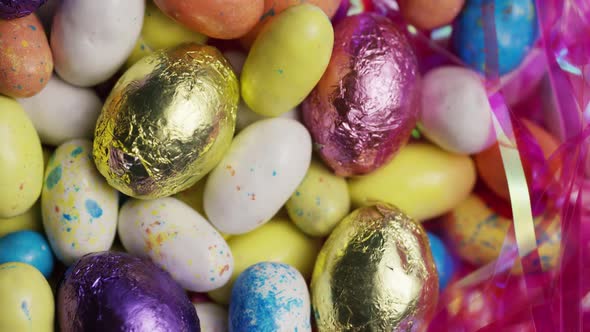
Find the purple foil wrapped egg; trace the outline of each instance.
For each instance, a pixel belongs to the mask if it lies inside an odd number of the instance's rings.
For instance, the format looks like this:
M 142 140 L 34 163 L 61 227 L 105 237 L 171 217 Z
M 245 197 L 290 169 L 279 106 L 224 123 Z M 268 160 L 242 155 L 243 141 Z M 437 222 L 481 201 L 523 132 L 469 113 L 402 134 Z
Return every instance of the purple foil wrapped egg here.
M 420 81 L 417 60 L 411 46 L 403 34 L 387 18 L 368 13 L 345 18 L 335 26 L 335 35 L 334 48 L 328 68 L 320 81 L 302 105 L 303 119 L 312 136 L 321 157 L 338 175 L 347 176 L 367 174 L 387 163 L 408 140 L 417 120 L 419 107 L 419 85 Z
M 29 15 L 35 11 L 48 0 L 0 0 L 0 19 L 7 20 L 23 17 Z
M 125 253 L 113 252 L 101 252 L 84 256 L 67 271 L 59 286 L 57 298 L 58 317 L 61 331 L 66 332 L 90 331 L 131 332 L 163 332 L 168 331 L 187 332 L 200 331 L 198 316 L 185 291 L 164 271 L 147 259 L 136 257 Z

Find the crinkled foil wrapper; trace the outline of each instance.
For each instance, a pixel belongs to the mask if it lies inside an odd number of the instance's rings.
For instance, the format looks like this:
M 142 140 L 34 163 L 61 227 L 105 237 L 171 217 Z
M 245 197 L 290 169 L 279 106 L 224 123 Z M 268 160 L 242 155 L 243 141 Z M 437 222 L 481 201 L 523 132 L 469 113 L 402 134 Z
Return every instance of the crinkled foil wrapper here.
M 60 331 L 65 332 L 97 331 L 126 332 L 146 331 L 155 332 L 189 332 L 200 331 L 199 318 L 185 291 L 164 271 L 147 259 L 135 257 L 126 253 L 102 252 L 87 255 L 82 258 L 67 271 L 58 288 L 57 306 Z
M 416 56 L 404 35 L 387 19 L 373 14 L 366 13 L 346 18 L 336 25 L 334 48 L 329 66 L 318 84 L 302 105 L 303 119 L 312 135 L 318 151 L 322 158 L 338 175 L 347 176 L 367 174 L 388 162 L 399 149 L 407 142 L 418 118 L 419 104 L 419 86 L 420 80 Z
M 22 17 L 27 16 L 34 12 L 48 0 L 0 0 L 0 19 L 9 20 Z
M 333 332 L 338 331 L 426 331 L 428 324 L 434 313 L 438 299 L 438 277 L 426 233 L 421 225 L 391 205 L 379 203 L 373 206 L 357 209 L 345 218 L 332 233 L 319 253 L 313 274 L 311 288 L 314 313 L 319 331 Z
M 234 133 L 239 94 L 238 81 L 229 63 L 218 50 L 212 47 L 193 44 L 185 44 L 171 49 L 159 51 L 145 57 L 129 69 L 115 85 L 104 106 L 96 127 L 93 153 L 97 168 L 112 186 L 127 195 L 144 199 L 150 199 L 172 195 L 191 186 L 208 173 L 221 159 L 229 147 Z

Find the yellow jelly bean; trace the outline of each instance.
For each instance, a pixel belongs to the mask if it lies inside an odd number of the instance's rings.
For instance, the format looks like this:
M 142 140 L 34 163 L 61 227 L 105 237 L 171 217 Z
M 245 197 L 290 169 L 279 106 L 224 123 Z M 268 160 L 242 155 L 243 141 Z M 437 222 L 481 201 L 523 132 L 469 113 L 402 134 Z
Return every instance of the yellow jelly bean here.
M 237 278 L 245 269 L 254 264 L 267 261 L 284 263 L 295 267 L 306 279 L 310 279 L 316 256 L 320 248 L 320 240 L 308 237 L 288 220 L 284 219 L 275 219 L 251 232 L 242 235 L 232 236 L 227 242 L 234 257 L 234 269 L 229 282 L 224 286 L 208 293 L 213 300 L 220 304 L 228 304 L 233 284 Z
M 444 219 L 443 224 L 444 230 L 451 240 L 457 254 L 466 261 L 478 266 L 487 264 L 498 258 L 504 245 L 516 248 L 516 244 L 513 237 L 506 239 L 512 220 L 500 216 L 491 209 L 481 198 L 472 194 L 451 211 Z M 537 230 L 537 238 L 539 245 L 540 266 L 545 270 L 554 268 L 558 262 L 560 250 L 561 235 L 559 219 L 554 219 L 545 230 Z M 515 274 L 522 274 L 522 264 L 515 263 L 511 271 Z M 535 219 L 536 225 L 544 218 L 540 217 Z
M 199 33 L 192 31 L 177 23 L 166 15 L 154 5 L 152 1 L 148 1 L 146 4 L 144 20 L 140 37 L 137 41 L 134 49 L 126 62 L 126 66 L 129 67 L 145 56 L 156 50 L 173 47 L 183 43 L 194 42 L 200 44 L 205 44 L 207 37 Z
M 43 181 L 43 156 L 41 142 L 32 123 L 18 102 L 11 98 L 0 96 L 0 140 L 2 144 L 0 148 L 0 218 L 10 218 L 21 214 L 30 209 L 40 195 Z
M 2 311 L 0 322 L 0 331 L 20 331 L 49 332 L 54 330 L 54 300 L 52 291 L 47 281 L 41 273 L 37 269 L 30 265 L 22 263 L 11 262 L 0 265 L 0 307 Z
M 311 164 L 304 179 L 295 192 L 287 202 L 286 207 L 292 221 L 304 232 L 312 236 L 327 236 L 337 224 L 341 220 L 349 213 L 350 207 L 350 198 L 346 181 L 344 178 L 336 176 L 326 167 L 321 162 L 314 160 Z
M 354 206 L 366 206 L 376 201 L 382 201 L 395 205 L 412 217 L 421 221 L 439 216 L 449 211 L 468 196 L 474 186 L 476 179 L 476 173 L 474 163 L 468 156 L 458 155 L 445 151 L 431 144 L 418 143 L 405 145 L 389 164 L 366 176 L 350 179 L 349 186 L 352 201 Z
M 243 68 L 241 76 L 241 89 L 243 98 L 247 105 L 255 112 L 265 116 L 278 116 L 290 110 L 302 102 L 321 78 L 329 63 L 334 41 L 334 32 L 328 16 L 318 7 L 308 4 L 302 4 L 285 10 L 270 21 L 260 32 L 249 53 Z

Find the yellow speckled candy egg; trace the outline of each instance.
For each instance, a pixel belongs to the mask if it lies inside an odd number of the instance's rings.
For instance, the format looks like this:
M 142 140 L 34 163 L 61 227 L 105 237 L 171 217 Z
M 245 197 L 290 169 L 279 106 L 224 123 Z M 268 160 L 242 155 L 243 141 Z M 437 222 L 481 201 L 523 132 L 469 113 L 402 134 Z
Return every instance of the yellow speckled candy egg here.
M 248 55 L 241 74 L 241 88 L 242 96 L 247 105 L 255 112 L 267 116 L 278 116 L 292 109 L 304 100 L 321 78 L 329 63 L 334 41 L 334 32 L 329 18 L 320 8 L 310 4 L 303 4 L 289 8 L 278 15 L 261 30 Z
M 212 300 L 220 304 L 228 304 L 233 284 L 239 275 L 250 266 L 260 262 L 278 262 L 288 264 L 297 269 L 306 279 L 310 278 L 314 266 L 315 258 L 321 247 L 320 240 L 309 237 L 303 233 L 287 219 L 274 219 L 256 230 L 242 235 L 232 236 L 227 242 L 234 256 L 234 269 L 229 282 L 223 287 L 208 293 Z
M 475 265 L 484 265 L 491 262 L 499 257 L 502 247 L 506 244 L 513 248 L 517 247 L 512 235 L 507 243 L 505 239 L 513 221 L 496 214 L 478 195 L 472 194 L 451 211 L 444 219 L 443 228 L 449 237 L 454 248 L 461 258 Z M 539 247 L 540 264 L 544 270 L 553 269 L 558 263 L 561 239 L 561 231 L 559 219 L 554 219 L 546 230 L 537 230 L 536 234 Z M 511 271 L 516 274 L 522 274 L 521 264 L 515 264 Z M 539 224 L 542 218 L 535 219 L 535 224 Z
M 227 283 L 232 273 L 234 264 L 232 253 L 222 236 L 200 215 L 189 206 L 178 199 L 167 197 L 154 200 L 144 200 L 130 199 L 122 206 L 119 217 L 118 232 L 121 241 L 128 252 L 141 257 L 148 257 L 159 266 L 170 273 L 172 277 L 184 288 L 196 292 L 206 292 L 220 287 Z
M 377 201 L 393 204 L 412 217 L 421 221 L 439 216 L 449 211 L 468 196 L 474 186 L 476 179 L 476 173 L 473 161 L 467 156 L 454 154 L 443 150 L 431 144 L 417 143 L 408 145 L 401 149 L 398 155 L 388 164 L 369 175 L 350 179 L 349 186 L 353 206 L 367 206 Z
M 42 274 L 37 269 L 30 265 L 22 263 L 11 262 L 0 265 L 0 307 L 2 311 L 0 315 L 0 331 L 13 332 L 52 332 L 54 329 L 54 301 L 52 291 L 48 283 Z
M 129 67 L 143 57 L 156 50 L 176 46 L 183 43 L 190 42 L 194 42 L 199 44 L 203 44 L 207 41 L 207 37 L 197 32 L 192 31 L 177 23 L 162 12 L 158 7 L 154 5 L 152 1 L 147 1 L 146 4 L 144 19 L 140 37 L 137 41 L 134 49 L 126 62 L 126 66 Z
M 116 233 L 118 206 L 118 194 L 116 190 L 110 187 L 96 169 L 92 160 L 92 143 L 85 139 L 75 139 L 62 144 L 56 149 L 47 166 L 41 199 L 43 223 L 45 231 L 55 254 L 66 266 L 88 253 L 108 250 L 112 245 Z
M 32 123 L 21 106 L 14 99 L 6 97 L 0 95 L 0 142 L 2 142 L 0 149 L 0 218 L 8 218 L 16 216 L 25 212 L 34 204 L 40 194 L 43 178 L 43 156 L 41 143 Z
M 349 213 L 350 207 L 350 198 L 346 181 L 345 179 L 334 174 L 319 161 L 313 160 L 304 179 L 290 199 L 286 202 L 286 208 L 292 221 L 304 232 L 312 236 L 325 236 L 329 234 L 339 221 Z

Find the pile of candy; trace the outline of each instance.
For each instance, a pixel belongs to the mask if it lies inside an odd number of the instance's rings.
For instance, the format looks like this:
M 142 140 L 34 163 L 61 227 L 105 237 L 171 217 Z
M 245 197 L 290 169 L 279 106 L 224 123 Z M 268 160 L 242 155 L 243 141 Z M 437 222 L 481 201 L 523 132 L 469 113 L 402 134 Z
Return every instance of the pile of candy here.
M 588 148 L 581 112 L 567 118 L 565 110 L 588 102 L 590 87 L 574 79 L 589 73 L 590 48 L 576 47 L 581 34 L 554 30 L 575 21 L 590 30 L 590 8 L 582 2 L 549 0 L 543 8 L 532 0 L 222 0 L 0 0 L 0 331 L 414 331 L 535 330 L 542 316 L 554 317 L 554 310 L 538 310 L 568 280 L 564 263 L 583 260 L 570 253 L 587 250 L 570 219 L 581 214 L 581 189 L 570 184 L 571 178 L 585 184 L 590 167 L 579 166 Z M 590 319 L 590 299 L 575 294 L 572 306 Z M 573 299 L 561 294 L 557 304 Z

